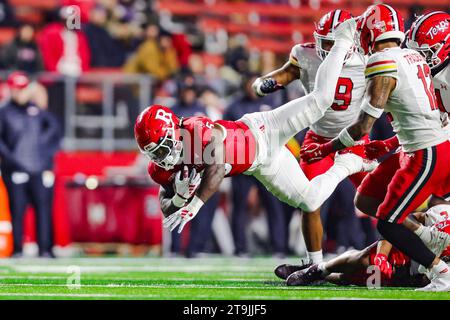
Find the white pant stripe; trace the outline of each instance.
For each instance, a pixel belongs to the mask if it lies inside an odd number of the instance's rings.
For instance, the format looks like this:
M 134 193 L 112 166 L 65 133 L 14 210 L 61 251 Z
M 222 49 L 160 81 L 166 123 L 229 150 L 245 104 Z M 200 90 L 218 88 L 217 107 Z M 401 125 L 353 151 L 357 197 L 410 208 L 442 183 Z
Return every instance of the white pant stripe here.
M 389 218 L 388 222 L 394 222 L 396 218 L 404 209 L 410 201 L 413 196 L 421 185 L 422 183 L 428 175 L 430 171 L 432 164 L 433 160 L 433 152 L 432 147 L 426 149 L 427 155 L 427 160 L 426 167 L 422 175 L 415 185 L 404 199 L 403 201 Z

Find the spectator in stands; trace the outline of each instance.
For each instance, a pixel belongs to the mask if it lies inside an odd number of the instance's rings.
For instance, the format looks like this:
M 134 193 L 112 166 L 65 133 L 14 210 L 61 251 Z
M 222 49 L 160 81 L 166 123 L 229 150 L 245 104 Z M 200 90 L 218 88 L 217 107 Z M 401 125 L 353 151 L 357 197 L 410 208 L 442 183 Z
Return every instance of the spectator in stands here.
M 119 42 L 113 38 L 105 28 L 107 21 L 107 12 L 105 8 L 97 4 L 89 13 L 89 22 L 83 26 L 83 30 L 87 37 L 89 46 L 92 54 L 91 65 L 93 67 L 118 67 L 122 66 L 125 60 L 125 52 Z
M 72 29 L 67 28 L 65 24 L 65 20 L 71 13 L 68 7 L 63 7 L 58 12 L 58 16 L 57 21 L 51 22 L 43 28 L 38 39 L 38 43 L 43 58 L 44 66 L 47 71 L 57 72 L 65 75 L 74 77 L 78 76 L 83 72 L 88 70 L 90 66 L 91 54 L 86 36 L 82 30 Z
M 220 70 L 220 76 L 227 82 L 229 91 L 233 92 L 240 89 L 240 84 L 243 82 L 242 75 L 249 72 L 249 58 L 250 56 L 247 47 L 247 39 L 245 35 L 240 34 L 230 38 L 228 42 L 228 49 L 225 55 L 225 63 Z
M 197 116 L 206 116 L 206 110 L 204 106 L 199 103 L 197 95 L 197 89 L 195 83 L 191 82 L 193 80 L 189 78 L 184 79 L 182 83 L 179 84 L 177 101 L 172 108 L 173 112 L 182 117 Z
M 0 0 L 0 26 L 3 27 L 13 27 L 17 25 L 17 21 L 15 17 L 14 12 L 11 7 L 8 0 Z
M 214 121 L 222 119 L 224 111 L 224 103 L 217 92 L 211 87 L 207 86 L 201 89 L 199 96 L 199 100 L 202 106 L 206 109 L 206 113 L 208 117 Z
M 247 201 L 251 188 L 257 186 L 259 193 L 259 197 L 262 202 L 267 214 L 271 244 L 274 254 L 281 256 L 285 255 L 287 248 L 286 226 L 284 209 L 281 202 L 269 192 L 268 192 L 264 186 L 253 177 L 242 175 L 232 177 L 232 194 L 233 210 L 231 216 L 231 225 L 235 246 L 235 254 L 239 256 L 248 254 L 246 234 L 246 228 L 248 224 L 247 207 Z M 256 79 L 257 75 L 247 75 L 243 82 L 243 86 L 244 90 L 227 108 L 224 115 L 224 119 L 229 120 L 237 120 L 247 113 L 266 111 L 271 109 L 272 102 L 269 96 L 262 99 L 257 97 L 251 88 L 252 82 Z
M 146 28 L 146 39 L 138 48 L 136 54 L 129 58 L 129 59 L 124 67 L 124 71 L 132 73 L 143 73 L 151 75 L 160 81 L 166 80 L 173 75 L 179 70 L 178 60 L 176 50 L 174 49 L 170 35 L 161 32 L 158 26 L 154 24 L 149 24 Z
M 4 60 L 3 62 L 6 68 L 6 69 L 17 70 L 23 70 L 30 74 L 33 74 L 43 69 L 40 53 L 34 38 L 35 30 L 30 24 L 25 24 L 20 27 L 14 40 L 4 48 L 3 56 Z
M 62 7 L 57 14 L 56 21 L 47 24 L 42 30 L 38 38 L 38 43 L 44 63 L 44 68 L 48 71 L 57 72 L 69 76 L 77 77 L 83 72 L 89 70 L 91 59 L 91 53 L 86 36 L 82 30 L 70 29 L 66 27 L 65 22 L 68 17 L 71 13 L 69 7 Z
M 10 209 L 12 218 L 14 245 L 14 256 L 19 258 L 22 254 L 23 226 L 24 217 L 28 204 L 31 204 L 35 211 L 37 224 L 37 237 L 39 248 L 39 256 L 44 257 L 53 257 L 52 250 L 52 221 L 51 217 L 54 176 L 52 172 L 54 154 L 58 151 L 61 134 L 58 123 L 50 113 L 30 102 L 31 94 L 28 77 L 23 72 L 14 72 L 8 78 L 8 82 L 11 92 L 11 102 L 0 109 L 0 155 L 1 161 L 0 168 L 3 180 L 8 191 Z
M 97 0 L 97 3 L 102 6 L 107 10 L 107 18 L 106 28 L 111 36 L 117 41 L 125 55 L 125 60 L 135 52 L 140 40 L 146 35 L 142 27 L 147 22 L 146 15 L 143 13 L 148 9 L 149 1 L 137 0 L 126 1 L 112 0 Z

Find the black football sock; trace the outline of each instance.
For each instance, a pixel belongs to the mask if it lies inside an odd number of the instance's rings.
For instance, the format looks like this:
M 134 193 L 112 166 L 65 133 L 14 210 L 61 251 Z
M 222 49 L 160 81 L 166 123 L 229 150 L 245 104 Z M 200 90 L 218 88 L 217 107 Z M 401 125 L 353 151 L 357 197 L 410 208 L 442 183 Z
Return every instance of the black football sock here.
M 378 220 L 377 228 L 381 235 L 393 245 L 415 261 L 428 268 L 432 265 L 432 263 L 436 256 L 431 252 L 417 235 L 413 232 L 409 230 L 401 224 L 392 223 L 382 220 Z

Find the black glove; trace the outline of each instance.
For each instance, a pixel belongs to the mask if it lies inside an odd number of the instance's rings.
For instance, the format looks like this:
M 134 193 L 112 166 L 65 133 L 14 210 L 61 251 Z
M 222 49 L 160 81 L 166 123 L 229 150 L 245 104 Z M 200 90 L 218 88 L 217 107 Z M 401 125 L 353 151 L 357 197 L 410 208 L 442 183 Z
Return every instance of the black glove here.
M 262 83 L 260 87 L 261 92 L 265 93 L 263 94 L 268 94 L 276 91 L 280 89 L 284 88 L 284 86 L 278 84 L 275 79 L 271 78 L 267 78 L 263 80 Z
M 284 88 L 285 87 L 279 84 L 272 78 L 268 78 L 261 80 L 259 77 L 253 84 L 253 88 L 255 92 L 258 96 L 264 96 L 268 94 Z

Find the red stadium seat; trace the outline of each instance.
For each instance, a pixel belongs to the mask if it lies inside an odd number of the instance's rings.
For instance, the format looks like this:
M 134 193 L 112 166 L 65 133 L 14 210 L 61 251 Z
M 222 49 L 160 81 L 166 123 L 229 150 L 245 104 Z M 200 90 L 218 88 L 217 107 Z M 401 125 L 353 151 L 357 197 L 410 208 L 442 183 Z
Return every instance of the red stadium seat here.
M 16 29 L 12 28 L 4 27 L 5 28 L 0 28 L 0 46 L 2 46 L 12 41 L 15 36 L 16 32 Z
M 10 4 L 15 7 L 29 7 L 37 9 L 41 9 L 48 10 L 56 8 L 60 4 L 60 0 L 38 0 L 40 1 L 32 0 L 9 0 Z

